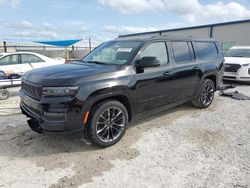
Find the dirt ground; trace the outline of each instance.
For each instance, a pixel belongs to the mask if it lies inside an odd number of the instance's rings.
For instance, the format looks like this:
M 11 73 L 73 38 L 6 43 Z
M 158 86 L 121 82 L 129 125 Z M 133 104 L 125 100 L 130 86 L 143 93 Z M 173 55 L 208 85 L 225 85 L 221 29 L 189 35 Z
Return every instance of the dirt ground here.
M 204 110 L 196 109 L 189 103 L 157 114 L 143 119 L 137 119 L 130 124 L 124 137 L 117 145 L 108 148 L 102 149 L 87 145 L 80 139 L 82 135 L 74 135 L 54 137 L 36 134 L 28 128 L 25 117 L 19 114 L 18 105 L 19 98 L 14 95 L 7 101 L 0 101 L 0 187 L 31 187 L 103 187 L 182 187 L 232 187 L 245 188 L 250 187 L 250 101 L 240 101 L 225 97 L 221 97 L 216 94 L 215 100 L 209 108 Z M 250 86 L 241 85 L 234 89 L 250 96 Z M 5 113 L 7 107 L 8 113 Z

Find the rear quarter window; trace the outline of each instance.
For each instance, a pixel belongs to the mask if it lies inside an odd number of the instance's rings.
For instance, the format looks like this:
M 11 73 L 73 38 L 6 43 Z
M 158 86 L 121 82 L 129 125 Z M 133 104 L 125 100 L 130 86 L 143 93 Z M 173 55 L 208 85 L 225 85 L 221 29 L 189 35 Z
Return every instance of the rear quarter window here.
M 199 55 L 200 59 L 208 59 L 215 58 L 217 56 L 218 52 L 218 50 L 216 44 L 213 42 L 196 42 L 196 53 Z

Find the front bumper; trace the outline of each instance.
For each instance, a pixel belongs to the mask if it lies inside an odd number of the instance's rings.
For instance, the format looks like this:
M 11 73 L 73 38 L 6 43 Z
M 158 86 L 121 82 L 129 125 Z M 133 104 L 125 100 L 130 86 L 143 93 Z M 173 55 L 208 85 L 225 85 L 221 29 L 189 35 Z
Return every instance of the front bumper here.
M 243 66 L 236 72 L 224 72 L 223 80 L 237 81 L 248 82 L 250 83 L 250 66 Z
M 40 100 L 36 100 L 32 98 L 25 93 L 21 89 L 20 94 L 21 99 L 20 106 L 22 111 L 25 115 L 38 121 L 40 128 L 43 132 L 70 132 L 79 130 L 79 131 L 84 129 L 83 121 L 83 102 L 79 102 L 76 98 L 46 98 Z

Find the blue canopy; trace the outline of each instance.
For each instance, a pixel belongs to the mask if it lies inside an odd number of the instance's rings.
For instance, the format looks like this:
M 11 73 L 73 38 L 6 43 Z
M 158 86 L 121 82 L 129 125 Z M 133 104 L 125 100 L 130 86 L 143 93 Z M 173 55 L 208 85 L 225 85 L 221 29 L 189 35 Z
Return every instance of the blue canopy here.
M 50 41 L 34 41 L 35 43 L 39 43 L 49 45 L 64 47 L 70 46 L 82 40 L 83 39 L 76 39 L 74 40 L 66 40 Z

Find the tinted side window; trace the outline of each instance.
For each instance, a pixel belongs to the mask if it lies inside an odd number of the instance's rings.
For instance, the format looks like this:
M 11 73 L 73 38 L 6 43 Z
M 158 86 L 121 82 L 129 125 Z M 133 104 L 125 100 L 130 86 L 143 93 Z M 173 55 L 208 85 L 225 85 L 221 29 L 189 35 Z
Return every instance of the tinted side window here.
M 178 63 L 190 62 L 192 59 L 192 58 L 189 47 L 187 42 L 171 42 L 173 50 L 175 62 Z
M 6 56 L 1 59 L 0 60 L 0 65 L 15 65 L 19 63 L 18 59 L 18 55 L 9 55 L 7 56 Z
M 216 46 L 214 42 L 196 42 L 198 53 L 201 59 L 207 59 L 212 58 L 216 56 L 218 52 Z
M 169 63 L 168 62 L 168 58 L 165 42 L 156 42 L 149 44 L 144 50 L 141 55 L 141 59 L 142 57 L 153 56 L 159 58 L 160 62 L 161 65 Z
M 26 54 L 21 54 L 22 63 L 33 63 L 40 62 L 44 62 L 42 59 L 34 55 Z

